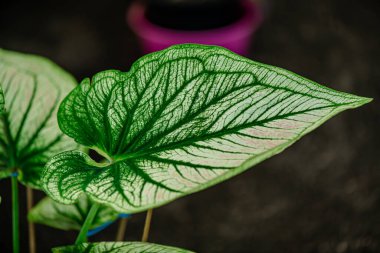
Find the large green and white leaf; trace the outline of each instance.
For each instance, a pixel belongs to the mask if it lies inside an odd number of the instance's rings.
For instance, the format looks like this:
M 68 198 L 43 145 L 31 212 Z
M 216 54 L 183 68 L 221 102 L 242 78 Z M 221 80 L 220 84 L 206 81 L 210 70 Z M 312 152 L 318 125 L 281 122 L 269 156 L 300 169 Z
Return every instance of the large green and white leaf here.
M 81 196 L 76 203 L 68 205 L 62 204 L 55 201 L 48 197 L 41 200 L 28 214 L 28 218 L 30 221 L 63 230 L 80 230 L 90 210 L 92 203 L 86 196 Z M 101 205 L 91 225 L 90 229 L 93 229 L 104 224 L 104 223 L 113 221 L 117 219 L 119 213 L 108 207 Z
M 135 242 L 100 242 L 98 243 L 83 243 L 79 245 L 75 245 L 62 247 L 53 248 L 53 253 L 112 253 L 171 253 L 194 253 L 194 252 L 183 249 L 178 248 L 169 246 L 165 246 L 151 243 Z
M 64 133 L 73 138 L 79 143 L 96 150 L 108 158 L 108 163 L 94 163 L 87 154 L 76 151 L 61 153 L 48 162 L 43 178 L 45 191 L 54 199 L 63 203 L 73 203 L 83 192 L 99 203 L 104 203 L 122 212 L 133 213 L 162 205 L 184 195 L 204 189 L 227 179 L 280 152 L 336 114 L 344 110 L 360 106 L 370 101 L 369 99 L 332 90 L 285 70 L 255 62 L 218 47 L 189 44 L 175 46 L 148 55 L 135 62 L 129 72 L 111 70 L 98 73 L 91 79 L 86 79 L 64 99 L 60 107 L 58 115 L 59 124 Z
M 0 49 L 0 84 L 4 93 L 5 103 L 5 113 L 2 115 L 0 125 L 0 140 L 1 144 L 0 153 L 0 157 L 2 176 L 7 176 L 14 172 L 18 172 L 20 181 L 35 188 L 40 188 L 40 175 L 43 167 L 50 157 L 65 150 L 76 148 L 77 144 L 62 133 L 58 126 L 56 116 L 58 106 L 61 101 L 76 85 L 76 81 L 67 73 L 49 60 L 41 57 L 13 52 Z

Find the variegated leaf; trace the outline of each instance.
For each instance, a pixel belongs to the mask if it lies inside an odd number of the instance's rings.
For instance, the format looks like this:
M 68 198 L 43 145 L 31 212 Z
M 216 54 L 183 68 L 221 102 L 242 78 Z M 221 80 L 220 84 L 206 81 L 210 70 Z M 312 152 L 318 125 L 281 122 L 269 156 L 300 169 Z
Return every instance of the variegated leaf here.
M 36 188 L 40 188 L 41 171 L 50 157 L 62 151 L 76 148 L 77 144 L 62 133 L 58 126 L 56 115 L 59 103 L 76 85 L 76 81 L 66 72 L 50 61 L 44 58 L 0 49 L 0 84 L 4 93 L 5 105 L 5 113 L 1 114 L 0 127 L 0 174 L 3 178 L 17 171 L 20 182 Z
M 134 64 L 129 72 L 111 70 L 98 73 L 91 79 L 86 79 L 66 97 L 59 109 L 59 124 L 63 132 L 81 144 L 98 151 L 109 160 L 105 163 L 96 163 L 86 154 L 76 151 L 67 152 L 57 155 L 48 163 L 44 175 L 45 190 L 52 198 L 63 203 L 73 203 L 83 192 L 99 203 L 105 203 L 120 211 L 131 213 L 162 205 L 182 196 L 204 189 L 227 179 L 280 152 L 339 112 L 368 103 L 370 99 L 332 90 L 285 70 L 249 60 L 220 47 L 189 44 L 176 46 L 144 56 Z

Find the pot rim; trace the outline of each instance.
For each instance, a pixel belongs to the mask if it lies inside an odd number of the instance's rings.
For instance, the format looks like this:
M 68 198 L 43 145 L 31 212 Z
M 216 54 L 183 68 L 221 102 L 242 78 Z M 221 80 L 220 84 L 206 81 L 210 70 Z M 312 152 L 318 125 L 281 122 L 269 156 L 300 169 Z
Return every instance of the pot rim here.
M 151 22 L 145 17 L 146 6 L 138 2 L 134 2 L 127 11 L 127 22 L 132 30 L 139 36 L 147 40 L 154 41 L 160 43 L 164 41 L 179 42 L 188 40 L 190 41 L 194 41 L 194 43 L 206 41 L 209 43 L 216 43 L 216 44 L 222 40 L 225 42 L 239 40 L 252 34 L 259 26 L 262 20 L 262 14 L 257 4 L 250 0 L 240 0 L 244 10 L 243 15 L 236 21 L 228 25 L 221 27 L 211 29 L 190 31 L 188 30 L 180 30 L 162 27 Z

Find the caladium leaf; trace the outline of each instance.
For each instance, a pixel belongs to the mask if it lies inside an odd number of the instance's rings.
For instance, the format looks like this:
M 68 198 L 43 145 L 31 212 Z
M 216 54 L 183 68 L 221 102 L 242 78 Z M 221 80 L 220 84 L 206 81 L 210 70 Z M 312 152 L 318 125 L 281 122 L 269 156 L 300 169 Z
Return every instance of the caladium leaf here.
M 53 253 L 103 253 L 107 252 L 130 253 L 193 253 L 187 250 L 169 246 L 165 246 L 151 243 L 135 242 L 100 242 L 98 243 L 84 243 L 77 245 L 61 247 L 53 248 Z
M 56 156 L 47 164 L 43 178 L 45 191 L 54 199 L 63 203 L 73 203 L 83 192 L 99 203 L 105 203 L 120 211 L 131 213 L 162 205 L 184 195 L 204 189 L 227 179 L 280 152 L 336 114 L 344 110 L 360 106 L 370 101 L 369 99 L 332 90 L 288 71 L 249 60 L 220 47 L 187 44 L 174 46 L 148 55 L 135 62 L 129 72 L 111 70 L 98 73 L 91 79 L 86 79 L 65 98 L 60 107 L 58 115 L 59 124 L 63 132 L 81 144 L 96 150 L 108 159 L 108 163 L 96 163 L 85 154 L 77 151 L 65 152 Z
M 21 182 L 35 188 L 40 188 L 40 184 L 41 172 L 45 164 L 51 156 L 65 150 L 77 148 L 77 144 L 62 133 L 58 126 L 56 116 L 58 106 L 61 101 L 75 86 L 76 82 L 70 75 L 48 60 L 41 57 L 13 52 L 0 49 L 0 84 L 4 93 L 5 103 L 5 113 L 1 114 L 0 127 L 0 140 L 1 144 L 0 151 L 0 177 L 10 176 L 13 172 L 18 172 L 18 176 Z
M 86 196 L 81 196 L 76 203 L 69 205 L 62 204 L 55 201 L 48 197 L 41 200 L 28 214 L 28 219 L 33 222 L 53 227 L 58 229 L 65 230 L 80 230 L 88 214 L 91 207 L 92 203 Z M 90 228 L 91 229 L 97 228 L 105 223 L 115 221 L 118 217 L 119 213 L 108 207 L 101 205 L 94 219 Z

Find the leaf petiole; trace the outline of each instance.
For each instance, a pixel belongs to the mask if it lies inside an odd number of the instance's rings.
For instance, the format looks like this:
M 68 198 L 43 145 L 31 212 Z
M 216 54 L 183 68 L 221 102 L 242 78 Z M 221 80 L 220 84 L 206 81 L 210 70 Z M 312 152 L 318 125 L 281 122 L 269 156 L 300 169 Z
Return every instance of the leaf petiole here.
M 15 253 L 19 253 L 19 212 L 18 193 L 18 184 L 17 177 L 12 176 L 11 178 L 12 190 L 12 217 L 13 237 L 13 252 Z
M 148 240 L 150 229 L 152 217 L 153 209 L 148 209 L 146 216 L 146 218 L 143 232 L 142 241 L 143 242 L 147 242 Z
M 99 204 L 95 203 L 94 202 L 82 226 L 77 238 L 75 242 L 75 244 L 80 244 L 87 241 L 87 233 L 97 213 L 100 206 Z
M 130 218 L 121 218 L 119 224 L 118 233 L 117 231 L 116 241 L 123 241 L 125 237 L 126 225 L 127 227 L 128 219 Z
M 29 247 L 30 253 L 36 253 L 36 244 L 35 231 L 35 227 L 33 222 L 32 221 L 28 221 L 28 226 L 29 234 L 28 232 L 29 238 Z M 31 209 L 32 209 L 33 205 L 33 189 L 29 187 L 26 187 L 27 204 L 27 208 L 28 214 Z

